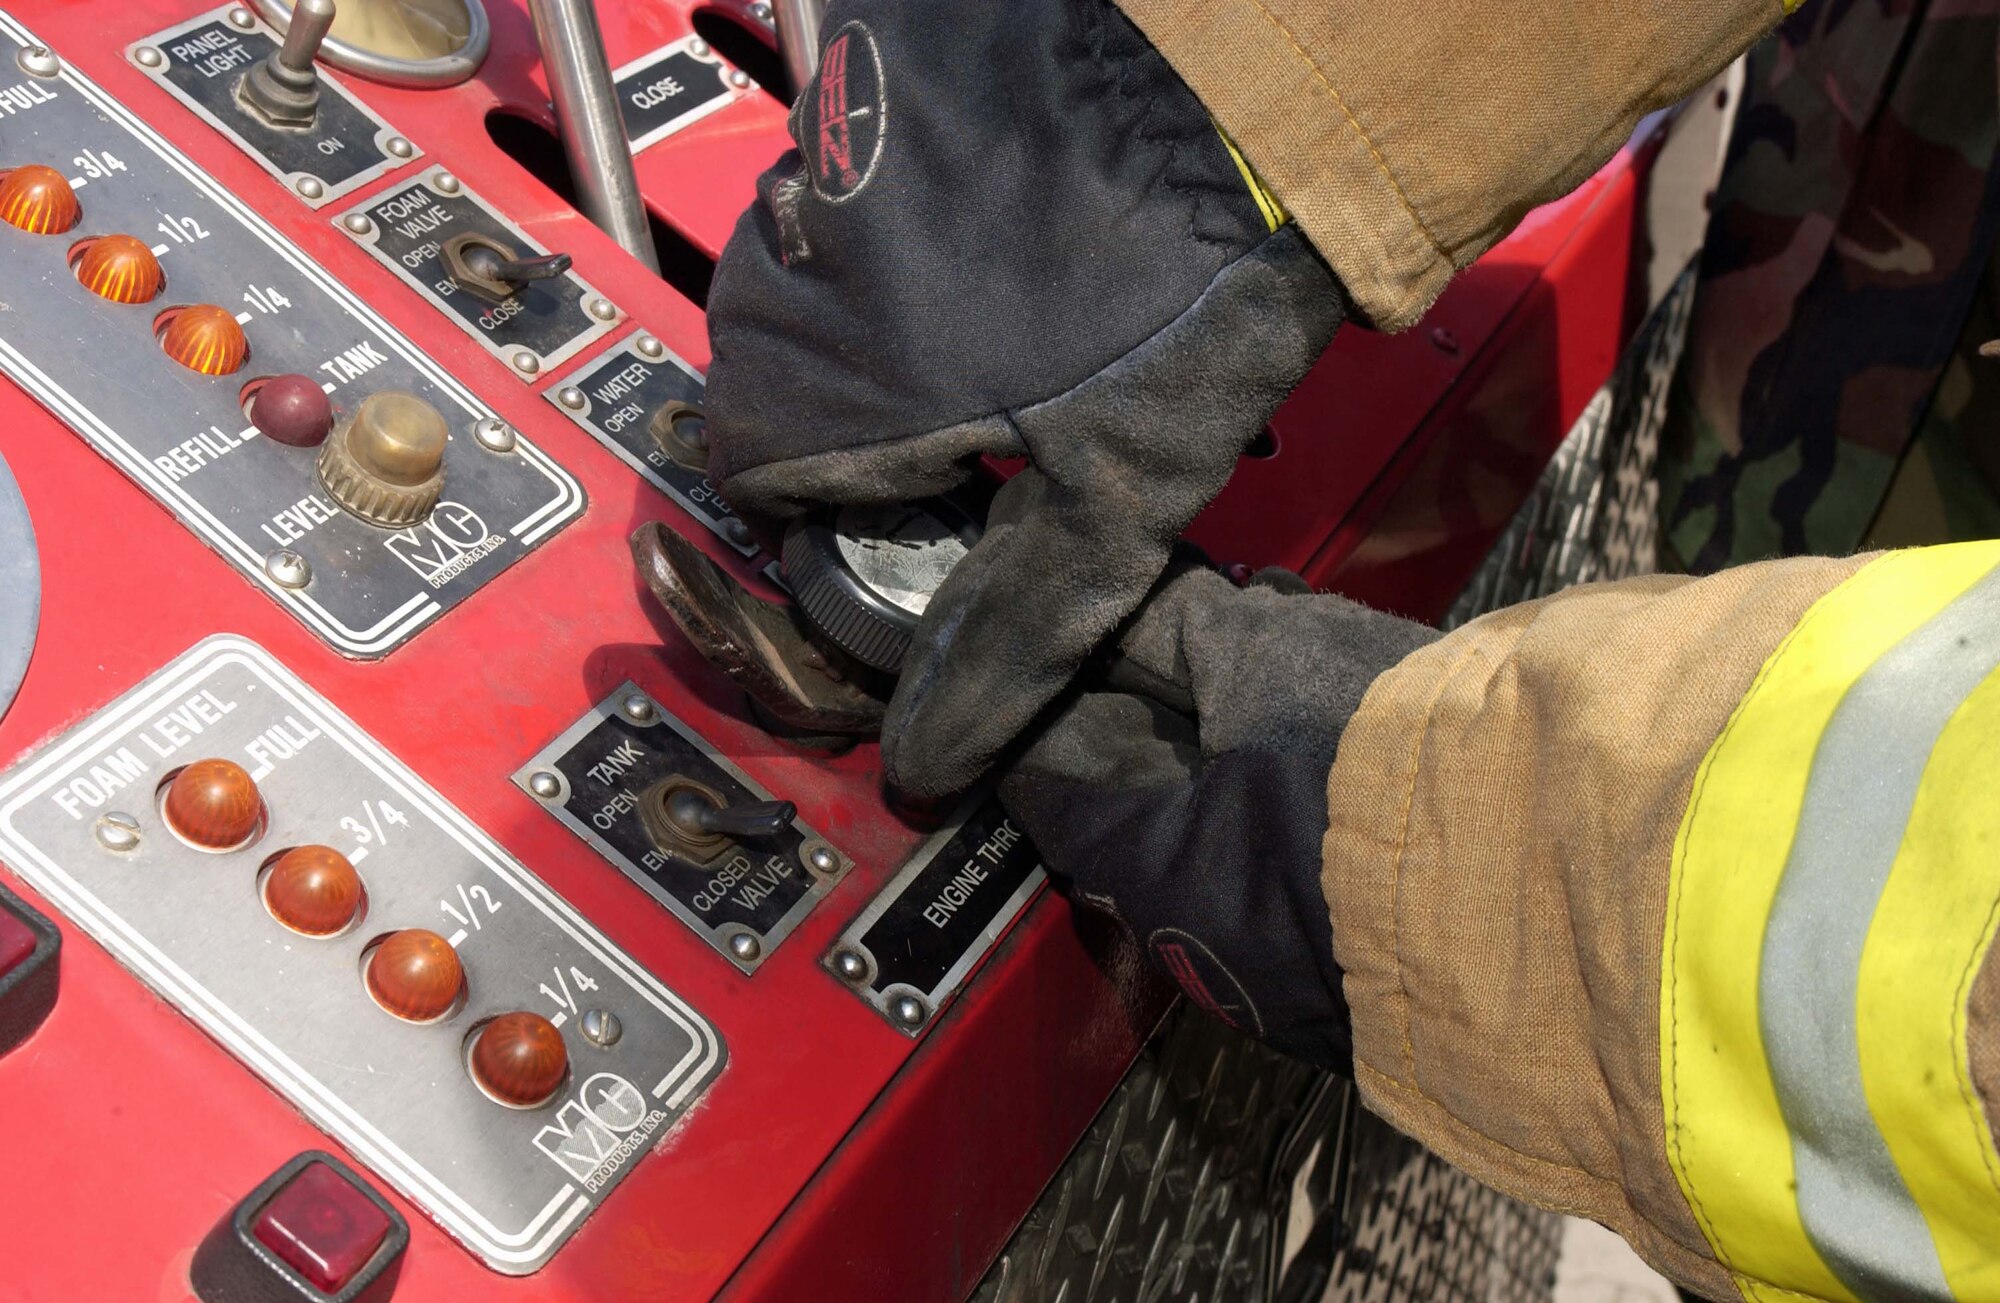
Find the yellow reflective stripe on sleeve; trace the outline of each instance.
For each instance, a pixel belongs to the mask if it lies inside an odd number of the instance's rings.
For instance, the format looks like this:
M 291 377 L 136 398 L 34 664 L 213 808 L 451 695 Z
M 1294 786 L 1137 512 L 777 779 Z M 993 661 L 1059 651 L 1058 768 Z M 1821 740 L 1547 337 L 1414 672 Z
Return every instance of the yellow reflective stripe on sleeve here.
M 1993 544 L 1891 554 L 1871 563 L 1815 604 L 1767 663 L 1699 769 L 1675 849 L 1663 946 L 1661 1001 L 1662 1091 L 1668 1159 L 1711 1247 L 1750 1299 L 1782 1298 L 1784 1293 L 1858 1303 L 1814 1248 L 1798 1209 L 1792 1143 L 1773 1080 L 1760 1023 L 1760 980 L 1764 935 L 1792 845 L 1820 738 L 1849 688 L 1884 654 L 1966 591 L 2000 560 Z
M 1958 1300 L 2000 1299 L 2000 1160 L 1969 1070 L 1967 998 L 2000 919 L 2000 801 L 1995 785 L 2000 736 L 2000 674 L 1989 675 L 1955 713 L 1930 755 L 1897 857 L 1877 908 L 1862 958 L 1856 1023 L 1869 1108 L 1930 1230 L 1947 1282 Z
M 1275 195 L 1264 185 L 1229 135 L 1216 123 L 1215 128 L 1265 221 L 1268 231 L 1274 232 L 1289 219 L 1289 215 Z

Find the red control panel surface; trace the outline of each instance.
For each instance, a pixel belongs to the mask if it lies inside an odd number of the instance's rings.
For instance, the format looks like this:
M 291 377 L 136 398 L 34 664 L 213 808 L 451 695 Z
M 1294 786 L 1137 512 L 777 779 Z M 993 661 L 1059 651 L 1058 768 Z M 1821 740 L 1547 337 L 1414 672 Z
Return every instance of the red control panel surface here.
M 546 1265 L 525 1276 L 499 1275 L 384 1183 L 375 1186 L 410 1226 L 395 1299 L 951 1299 L 969 1289 L 1109 1092 L 1163 1011 L 1165 998 L 1109 933 L 1050 892 L 1036 899 L 943 1014 L 913 1039 L 841 984 L 822 962 L 834 941 L 933 830 L 886 807 L 872 745 L 829 758 L 775 741 L 662 617 L 633 574 L 625 538 L 640 523 L 662 519 L 754 586 L 764 563 L 728 546 L 571 421 L 548 395 L 643 331 L 698 370 L 708 356 L 694 279 L 653 277 L 534 173 L 523 130 L 553 138 L 554 119 L 525 7 L 491 3 L 491 49 L 475 78 L 447 88 L 409 89 L 331 73 L 416 152 L 318 208 L 165 89 L 131 55 L 153 35 L 213 11 L 181 0 L 15 0 L 5 11 L 255 211 L 581 484 L 588 506 L 562 531 L 385 656 L 351 660 L 325 644 L 24 390 L 0 383 L 0 451 L 21 486 L 39 546 L 43 603 L 35 652 L 20 694 L 0 722 L 0 764 L 12 765 L 214 633 L 234 633 L 262 647 L 410 769 L 713 1025 L 729 1052 L 721 1074 Z M 1194 532 L 1221 560 L 1289 564 L 1420 615 L 1443 609 L 1616 355 L 1631 314 L 1626 278 L 1640 151 L 1545 213 L 1450 291 L 1423 327 L 1394 339 L 1348 331 L 1274 424 L 1275 453 L 1252 460 Z M 188 1300 L 195 1247 L 261 1182 L 300 1152 L 336 1147 L 322 1131 L 13 874 L 5 881 L 64 931 L 60 998 L 39 1031 L 0 1058 L 0 1138 L 12 1194 L 0 1219 L 0 1300 Z M 751 974 L 677 920 L 509 779 L 626 682 L 636 684 L 854 863 Z M 613 302 L 617 324 L 559 363 L 526 376 L 373 255 L 338 217 L 444 170 Z M 787 144 L 781 100 L 753 90 L 646 143 L 635 163 L 649 208 L 700 257 L 719 250 L 761 171 Z M 468 1052 L 483 1090 L 504 1103 L 533 1103 L 560 1074 L 546 1021 L 487 1027 Z M 303 935 L 346 925 L 345 877 L 324 856 L 242 884 Z M 599 5 L 611 66 L 627 67 L 695 32 L 684 0 Z M 192 371 L 234 374 L 239 335 L 256 358 L 259 326 L 232 313 L 164 322 L 158 345 Z M 190 778 L 175 807 L 182 832 L 222 844 L 249 815 L 232 802 L 234 774 Z M 141 247 L 98 249 L 85 275 L 107 310 L 126 310 L 154 276 Z M 7 117 L 35 112 L 32 77 L 0 69 L 0 167 L 77 177 L 83 160 L 13 157 Z M 0 187 L 0 215 L 24 230 L 66 220 L 60 188 Z M 718 16 L 756 37 L 760 23 L 746 5 Z M 92 191 L 70 192 L 88 222 Z

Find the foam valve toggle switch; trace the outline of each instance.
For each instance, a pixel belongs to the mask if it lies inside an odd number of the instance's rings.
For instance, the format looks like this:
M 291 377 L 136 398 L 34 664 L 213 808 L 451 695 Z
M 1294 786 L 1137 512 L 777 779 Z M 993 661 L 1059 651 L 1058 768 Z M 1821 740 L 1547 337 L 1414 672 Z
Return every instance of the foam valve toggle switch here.
M 310 1150 L 293 1158 L 240 1202 L 201 1241 L 186 1272 L 196 1298 L 206 1303 L 390 1303 L 409 1239 L 408 1224 L 368 1183 L 331 1154 Z
M 317 447 L 325 441 L 332 427 L 334 417 L 330 401 L 320 384 L 303 375 L 286 374 L 272 377 L 257 385 L 249 400 L 247 414 L 251 422 L 265 437 L 289 446 L 302 448 Z
M 241 766 L 227 759 L 199 759 L 176 773 L 166 790 L 161 809 L 167 824 L 183 840 L 200 849 L 212 851 L 235 850 L 249 843 L 261 830 L 265 815 L 263 802 L 255 782 Z
M 560 1033 L 550 1020 L 532 1012 L 510 1012 L 494 1018 L 479 1029 L 470 1054 L 470 1071 L 478 1087 L 495 1101 L 513 1108 L 532 1108 L 548 1101 L 562 1086 L 568 1071 L 568 1054 Z
M 72 229 L 80 219 L 82 209 L 70 182 L 58 171 L 45 165 L 31 164 L 10 169 L 0 174 L 0 220 L 32 234 L 58 234 Z
M 321 485 L 340 506 L 369 523 L 392 529 L 409 527 L 426 519 L 441 495 L 448 430 L 443 417 L 426 400 L 405 391 L 389 390 L 370 395 L 322 446 L 317 468 Z
M 146 243 L 127 233 L 84 239 L 71 248 L 68 259 L 80 282 L 92 292 L 112 302 L 134 304 L 149 302 L 164 288 L 164 274 L 156 256 Z
M 0 886 L 0 1056 L 26 1040 L 45 1020 L 55 1004 L 58 991 L 60 934 L 52 924 L 6 888 Z
M 166 310 L 155 322 L 155 331 L 164 352 L 177 363 L 200 374 L 212 376 L 228 375 L 241 368 L 249 354 L 249 344 L 241 325 L 232 314 L 222 307 L 210 304 L 198 304 Z
M 365 963 L 365 982 L 372 997 L 384 1009 L 402 1020 L 420 1023 L 436 1021 L 451 1012 L 458 1003 L 465 987 L 463 968 L 453 947 L 442 936 L 424 929 L 407 929 L 391 934 L 372 949 Z
M 362 881 L 349 859 L 339 851 L 323 845 L 303 845 L 286 850 L 272 864 L 262 883 L 264 905 L 277 921 L 295 932 L 314 937 L 332 936 L 346 929 L 359 914 L 363 898 Z

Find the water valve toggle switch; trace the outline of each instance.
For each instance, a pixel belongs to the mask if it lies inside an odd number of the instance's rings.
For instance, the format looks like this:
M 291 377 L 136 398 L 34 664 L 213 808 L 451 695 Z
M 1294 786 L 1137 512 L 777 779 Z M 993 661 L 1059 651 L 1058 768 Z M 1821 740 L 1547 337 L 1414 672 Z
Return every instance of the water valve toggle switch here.
M 570 269 L 573 260 L 566 252 L 524 257 L 510 246 L 480 234 L 465 233 L 446 240 L 441 251 L 442 264 L 453 283 L 491 303 L 505 303 L 531 282 L 559 277 Z
M 791 801 L 758 801 L 733 804 L 712 788 L 688 778 L 677 776 L 661 780 L 642 793 L 638 804 L 641 821 L 652 841 L 661 849 L 703 863 L 736 842 L 762 840 L 782 835 L 797 816 L 797 806 Z
M 321 446 L 317 467 L 320 484 L 341 507 L 371 524 L 390 529 L 408 528 L 427 518 L 439 499 L 444 479 L 443 459 L 449 435 L 443 416 L 426 400 L 405 391 L 387 390 L 366 397 L 350 419 L 334 431 Z
M 282 45 L 247 73 L 238 87 L 238 97 L 248 109 L 274 126 L 307 129 L 315 122 L 321 85 L 313 62 L 335 19 L 334 0 L 297 0 Z

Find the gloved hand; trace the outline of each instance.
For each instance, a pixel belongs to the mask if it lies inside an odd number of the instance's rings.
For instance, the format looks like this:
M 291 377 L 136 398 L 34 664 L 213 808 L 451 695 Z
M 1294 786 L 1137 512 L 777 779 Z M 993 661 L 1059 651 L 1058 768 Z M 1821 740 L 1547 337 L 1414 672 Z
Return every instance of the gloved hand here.
M 1345 1072 L 1351 1067 L 1351 1038 L 1321 882 L 1321 846 L 1327 827 L 1327 783 L 1340 735 L 1375 677 L 1439 635 L 1436 630 L 1329 595 L 1311 594 L 1295 575 L 1266 570 L 1241 590 L 1213 570 L 1181 563 L 1147 601 L 1116 643 L 1118 658 L 1086 675 L 1000 781 L 1000 799 L 1042 853 L 1044 864 L 1078 896 L 1124 920 L 1146 952 L 1198 1007 L 1300 1059 Z
M 1326 344 L 1343 316 L 1343 297 L 1329 269 L 1253 183 L 1198 101 L 1127 19 L 1104 0 L 933 1 L 837 0 L 825 16 L 820 71 L 792 112 L 793 150 L 766 175 L 721 258 L 708 303 L 713 355 L 706 394 L 713 479 L 745 518 L 785 518 L 820 504 L 916 500 L 966 478 L 980 454 L 1027 457 L 1029 466 L 1000 492 L 989 533 L 930 601 L 885 720 L 883 761 L 890 786 L 919 797 L 963 790 L 1069 681 L 1086 657 L 1135 607 L 1163 571 L 1172 541 L 1226 481 L 1240 453 Z

